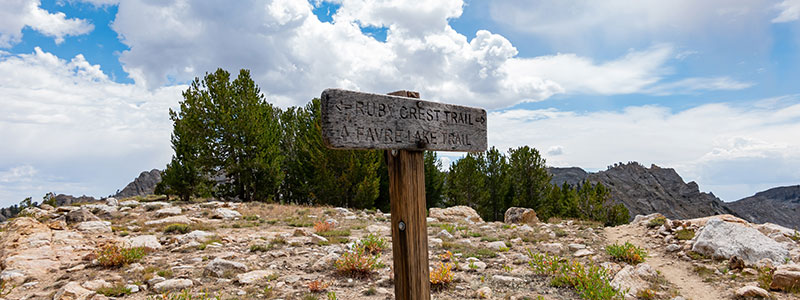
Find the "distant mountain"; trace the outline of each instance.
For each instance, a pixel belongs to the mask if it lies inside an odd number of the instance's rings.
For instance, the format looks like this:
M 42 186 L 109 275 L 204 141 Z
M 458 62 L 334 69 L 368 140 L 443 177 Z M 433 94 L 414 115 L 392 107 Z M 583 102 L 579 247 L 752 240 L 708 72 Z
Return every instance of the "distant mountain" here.
M 113 196 L 116 198 L 123 198 L 137 196 L 144 196 L 153 194 L 156 186 L 161 180 L 161 171 L 155 169 L 143 172 L 123 189 Z
M 647 168 L 635 162 L 625 164 L 617 164 L 604 171 L 600 171 L 596 173 L 588 173 L 579 168 L 548 168 L 553 177 L 551 183 L 560 185 L 566 183 L 576 185 L 586 180 L 595 183 L 599 182 L 610 189 L 611 196 L 614 201 L 624 204 L 629 210 L 631 217 L 640 214 L 648 214 L 658 212 L 670 218 L 677 219 L 687 219 L 722 214 L 735 214 L 721 200 L 710 193 L 700 192 L 698 185 L 694 182 L 685 183 L 675 170 L 670 168 L 662 168 L 655 165 Z
M 769 222 L 790 228 L 800 228 L 800 185 L 778 187 L 759 192 L 752 196 L 733 202 L 726 204 L 738 215 L 752 223 L 762 223 Z

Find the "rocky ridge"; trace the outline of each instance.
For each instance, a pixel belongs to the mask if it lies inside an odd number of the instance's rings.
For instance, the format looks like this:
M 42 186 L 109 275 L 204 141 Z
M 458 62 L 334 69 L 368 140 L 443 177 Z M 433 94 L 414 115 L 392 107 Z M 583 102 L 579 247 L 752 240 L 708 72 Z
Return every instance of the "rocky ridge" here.
M 157 169 L 143 172 L 136 178 L 120 191 L 115 194 L 114 197 L 119 198 L 150 195 L 154 193 L 156 185 L 161 181 L 161 171 Z
M 726 203 L 735 213 L 750 222 L 757 223 L 771 222 L 791 228 L 800 228 L 800 184 L 793 186 L 789 186 L 773 188 L 765 191 L 759 192 L 754 195 L 734 202 Z
M 565 182 L 571 185 L 578 185 L 587 180 L 594 183 L 598 182 L 609 188 L 613 200 L 624 205 L 629 209 L 631 217 L 641 214 L 661 213 L 670 218 L 687 219 L 722 214 L 735 214 L 721 200 L 710 193 L 700 192 L 698 185 L 694 182 L 685 183 L 673 168 L 662 168 L 655 165 L 647 168 L 637 163 L 633 162 L 626 164 L 618 164 L 606 170 L 593 173 L 587 173 L 578 168 L 547 168 L 553 176 L 552 183 L 560 185 Z
M 147 299 L 185 290 L 195 293 L 202 291 L 228 299 L 300 299 L 310 294 L 314 284 L 322 290 L 315 295 L 322 299 L 328 291 L 335 293 L 339 299 L 393 299 L 391 239 L 388 214 L 377 211 L 353 211 L 344 208 L 291 206 L 278 204 L 205 202 L 178 204 L 154 197 L 134 199 L 110 199 L 103 202 L 76 206 L 31 208 L 22 216 L 3 223 L 0 235 L 0 277 L 6 284 L 0 295 L 6 299 Z M 573 289 L 553 286 L 550 276 L 537 275 L 529 265 L 531 252 L 558 255 L 567 260 L 602 266 L 608 273 L 607 280 L 630 296 L 651 291 L 654 299 L 706 299 L 692 296 L 696 293 L 715 296 L 707 299 L 733 299 L 739 294 L 765 293 L 777 300 L 791 299 L 797 296 L 784 290 L 799 280 L 795 274 L 800 255 L 800 247 L 791 230 L 774 224 L 754 225 L 730 215 L 688 220 L 662 219 L 660 225 L 652 226 L 659 215 L 639 216 L 630 224 L 606 229 L 592 222 L 567 220 L 541 224 L 531 210 L 517 209 L 507 213 L 509 223 L 483 221 L 467 206 L 439 210 L 428 218 L 429 252 L 431 267 L 454 263 L 452 285 L 434 292 L 434 299 L 484 298 L 489 299 L 580 299 Z M 384 265 L 365 277 L 352 278 L 337 272 L 334 263 L 370 234 L 389 242 L 378 259 Z M 610 244 L 630 242 L 649 251 L 645 263 L 633 264 L 618 261 L 605 252 Z M 117 267 L 105 267 L 99 256 L 111 246 L 148 251 L 140 260 Z M 776 286 L 760 290 L 756 268 L 773 267 Z M 748 232 L 747 240 L 725 243 L 731 236 L 720 237 L 719 231 Z M 316 223 L 330 224 L 334 230 L 323 234 L 310 226 Z M 106 296 L 111 288 L 127 290 L 123 296 Z M 696 234 L 690 238 L 681 233 L 688 230 Z M 688 286 L 693 282 L 714 284 Z M 754 237 L 762 240 L 756 242 L 746 242 Z

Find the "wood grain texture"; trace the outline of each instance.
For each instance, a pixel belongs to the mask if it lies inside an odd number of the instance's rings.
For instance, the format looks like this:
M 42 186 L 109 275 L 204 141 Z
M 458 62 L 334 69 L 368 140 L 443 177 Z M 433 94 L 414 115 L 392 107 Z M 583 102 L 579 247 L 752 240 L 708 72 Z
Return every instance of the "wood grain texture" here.
M 392 243 L 394 273 L 395 299 L 405 300 L 430 299 L 430 289 L 429 274 L 425 187 L 423 157 L 423 151 L 398 150 L 393 156 L 390 149 L 386 151 L 389 176 L 389 186 L 391 209 Z M 400 230 L 400 222 L 405 223 L 405 230 Z
M 383 95 L 336 89 L 327 89 L 321 94 L 322 117 L 322 136 L 327 147 L 341 149 L 393 149 L 477 152 L 487 150 L 487 115 L 484 109 L 432 102 L 406 97 L 419 95 L 414 92 L 402 91 L 396 93 L 405 96 Z
M 390 181 L 390 193 L 394 275 L 395 289 L 395 298 L 404 300 L 417 299 L 430 300 L 430 293 L 426 208 L 423 151 L 416 151 L 398 150 L 393 155 L 392 150 L 385 151 Z M 413 98 L 419 98 L 419 93 L 410 91 L 397 91 L 388 94 Z M 401 221 L 405 225 L 402 231 L 399 225 Z

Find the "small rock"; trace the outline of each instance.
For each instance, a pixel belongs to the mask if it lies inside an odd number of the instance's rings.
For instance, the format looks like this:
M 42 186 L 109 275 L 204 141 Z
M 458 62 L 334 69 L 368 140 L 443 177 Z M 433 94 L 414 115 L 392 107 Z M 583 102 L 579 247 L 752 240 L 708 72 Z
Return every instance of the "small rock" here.
M 540 245 L 539 243 L 540 250 L 553 254 L 557 254 L 563 251 L 564 247 L 561 243 L 541 243 Z
M 745 268 L 743 269 L 742 270 L 742 274 L 750 275 L 755 276 L 759 273 L 754 269 L 750 268 Z
M 159 250 L 163 247 L 155 235 L 144 235 L 140 236 L 131 237 L 127 238 L 125 242 L 125 246 L 131 248 L 139 247 L 143 247 L 155 250 Z
M 93 214 L 88 210 L 83 208 L 81 208 L 68 212 L 65 219 L 69 223 L 77 223 L 91 221 L 100 221 L 100 218 L 99 218 Z
M 391 230 L 388 226 L 374 225 L 370 225 L 365 228 L 366 232 L 378 234 L 386 236 L 391 234 Z
M 493 280 L 506 283 L 523 283 L 524 279 L 518 277 L 499 275 L 493 275 L 492 278 Z
M 11 269 L 5 269 L 0 274 L 0 278 L 3 282 L 10 283 L 13 285 L 20 285 L 24 283 L 27 277 L 23 271 Z
M 147 279 L 147 284 L 151 286 L 153 286 L 166 280 L 166 279 L 160 276 L 156 275 L 154 277 L 148 280 Z
M 478 223 L 483 223 L 483 221 L 475 210 L 467 206 L 455 206 L 447 208 L 431 208 L 429 211 L 429 216 L 437 219 L 444 222 L 455 222 Z
M 126 283 L 125 288 L 129 289 L 131 293 L 136 293 L 140 291 L 140 289 L 138 285 L 132 284 L 127 284 Z
M 676 244 L 670 244 L 664 249 L 668 252 L 676 252 L 682 249 L 682 247 Z
M 151 225 L 172 224 L 176 223 L 183 224 L 190 224 L 194 223 L 192 220 L 187 217 L 183 215 L 178 215 L 180 216 L 173 216 L 162 218 L 162 219 L 146 221 L 144 225 Z
M 276 273 L 274 271 L 264 270 L 256 270 L 249 272 L 245 273 L 236 275 L 236 281 L 242 284 L 252 284 L 257 282 L 263 279 L 263 278 L 272 276 Z
M 148 211 L 150 211 L 160 209 L 166 207 L 171 206 L 171 204 L 166 202 L 160 201 L 156 201 L 152 202 L 148 202 L 144 204 L 144 208 Z
M 511 207 L 507 209 L 504 215 L 504 223 L 513 224 L 511 223 L 526 224 L 537 224 L 540 222 L 535 211 L 529 208 Z
M 190 288 L 193 286 L 192 280 L 186 279 L 168 279 L 170 280 L 165 280 L 154 285 L 153 288 L 155 291 L 159 292 L 178 291 Z
M 80 231 L 84 232 L 97 233 L 108 233 L 112 232 L 111 223 L 107 221 L 86 221 L 77 224 L 76 228 Z
M 112 287 L 112 284 L 106 281 L 101 279 L 96 279 L 98 280 L 94 280 L 85 282 L 81 285 L 82 287 L 93 291 L 97 291 L 99 289 L 104 288 L 108 288 Z
M 453 239 L 454 237 L 453 235 L 448 232 L 448 231 L 443 229 L 443 230 L 438 233 L 437 236 L 442 238 L 449 239 Z
M 140 202 L 135 200 L 126 200 L 128 201 L 123 201 L 119 203 L 119 206 L 128 207 L 138 207 L 140 204 Z
M 800 287 L 800 264 L 787 264 L 778 266 L 773 275 L 773 280 L 770 289 L 777 290 L 782 290 L 787 291 L 794 288 Z
M 161 217 L 172 216 L 180 215 L 182 213 L 182 209 L 179 207 L 174 206 L 172 207 L 167 207 L 160 209 L 155 212 L 156 217 L 161 218 Z
M 740 270 L 744 269 L 745 265 L 745 262 L 741 259 L 736 256 L 732 256 L 729 260 L 728 265 L 728 269 L 731 270 Z
M 112 197 L 110 197 L 105 200 L 105 204 L 109 206 L 119 206 L 119 202 L 116 198 Z
M 737 289 L 735 293 L 737 297 L 746 298 L 769 298 L 769 292 L 759 287 L 753 286 L 744 286 L 744 287 Z
M 204 242 L 211 238 L 215 236 L 215 234 L 208 232 L 200 230 L 195 230 L 177 237 L 176 238 L 177 241 L 181 243 L 196 242 Z
M 441 247 L 443 243 L 443 240 L 438 238 L 429 238 L 429 247 Z
M 204 270 L 204 275 L 211 275 L 220 278 L 237 273 L 247 272 L 247 267 L 243 263 L 226 260 L 218 257 L 213 260 L 208 264 L 206 266 Z
M 482 299 L 491 299 L 492 297 L 492 290 L 488 287 L 482 287 L 476 291 L 476 297 Z
M 487 247 L 490 249 L 497 251 L 499 251 L 503 249 L 508 249 L 504 241 L 494 241 L 496 242 L 491 242 L 487 244 Z
M 312 267 L 311 265 L 312 270 L 317 271 L 323 271 L 327 270 L 332 267 L 333 267 L 334 262 L 339 259 L 339 255 L 335 253 L 329 253 L 313 263 Z
M 586 245 L 581 244 L 577 244 L 573 243 L 574 244 L 569 244 L 568 247 L 570 251 L 575 251 L 579 250 L 586 249 Z
M 581 257 L 593 255 L 595 254 L 595 252 L 589 249 L 582 249 L 577 251 L 572 255 L 575 257 Z
M 310 235 L 311 239 L 311 242 L 315 244 L 326 243 L 328 243 L 328 239 L 325 238 L 316 234 L 312 234 Z
M 295 229 L 293 232 L 292 236 L 299 237 L 304 236 L 308 236 L 309 234 L 305 229 L 301 228 L 295 228 Z
M 222 219 L 226 220 L 237 219 L 241 218 L 241 214 L 237 211 L 231 209 L 225 208 L 216 208 L 213 213 L 212 218 Z
M 88 299 L 96 294 L 94 291 L 89 290 L 82 287 L 76 282 L 70 282 L 65 285 L 54 295 L 53 300 L 84 300 Z

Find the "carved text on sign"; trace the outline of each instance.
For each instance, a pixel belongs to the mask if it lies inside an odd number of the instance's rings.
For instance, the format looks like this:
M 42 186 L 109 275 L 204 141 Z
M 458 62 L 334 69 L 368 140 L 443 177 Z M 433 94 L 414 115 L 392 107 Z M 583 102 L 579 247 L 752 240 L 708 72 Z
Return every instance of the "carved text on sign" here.
M 329 147 L 349 149 L 393 149 L 459 151 L 484 151 L 486 147 L 486 111 L 482 109 L 438 103 L 403 97 L 365 93 L 335 89 L 328 89 L 322 93 L 322 120 L 323 138 Z

